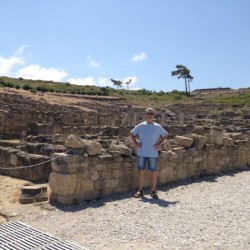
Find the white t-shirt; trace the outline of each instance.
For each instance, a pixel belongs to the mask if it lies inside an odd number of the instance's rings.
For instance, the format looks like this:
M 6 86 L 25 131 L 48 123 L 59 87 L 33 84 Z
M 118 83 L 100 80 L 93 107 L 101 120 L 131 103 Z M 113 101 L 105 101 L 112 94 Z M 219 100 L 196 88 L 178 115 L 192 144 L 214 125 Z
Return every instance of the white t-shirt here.
M 161 125 L 154 122 L 152 123 L 148 123 L 145 121 L 136 126 L 135 128 L 130 131 L 134 136 L 138 136 L 140 141 L 142 145 L 138 149 L 137 155 L 143 157 L 158 157 L 158 150 L 155 149 L 154 144 L 158 143 L 161 137 L 165 137 L 168 133 Z

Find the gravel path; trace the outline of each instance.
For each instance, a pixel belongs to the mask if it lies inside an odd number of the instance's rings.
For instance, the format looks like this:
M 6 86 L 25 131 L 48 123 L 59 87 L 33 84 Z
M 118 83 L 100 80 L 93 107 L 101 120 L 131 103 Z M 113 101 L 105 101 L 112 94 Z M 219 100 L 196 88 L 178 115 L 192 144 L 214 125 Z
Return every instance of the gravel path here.
M 186 181 L 171 184 L 161 187 L 158 193 L 160 200 L 152 200 L 147 192 L 143 199 L 134 199 L 132 193 L 114 196 L 100 200 L 75 206 L 59 207 L 55 208 L 46 203 L 39 207 L 39 211 L 21 214 L 18 220 L 58 237 L 78 244 L 92 250 L 97 249 L 192 249 L 250 249 L 250 170 L 227 175 L 204 177 L 194 182 Z

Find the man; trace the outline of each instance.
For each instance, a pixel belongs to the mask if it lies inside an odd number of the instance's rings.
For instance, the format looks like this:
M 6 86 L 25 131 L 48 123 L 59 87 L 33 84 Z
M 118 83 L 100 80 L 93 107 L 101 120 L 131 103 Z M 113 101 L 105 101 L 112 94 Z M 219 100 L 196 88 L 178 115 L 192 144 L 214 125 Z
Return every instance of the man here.
M 155 113 L 152 108 L 147 108 L 145 111 L 145 121 L 139 124 L 133 129 L 130 131 L 130 135 L 133 141 L 136 145 L 138 149 L 137 156 L 138 181 L 138 190 L 135 194 L 135 197 L 138 198 L 143 196 L 144 172 L 146 168 L 146 164 L 148 165 L 148 169 L 151 173 L 151 197 L 158 200 L 158 196 L 156 192 L 156 175 L 158 156 L 158 151 L 161 145 L 167 137 L 168 133 L 162 126 L 154 122 L 154 117 Z

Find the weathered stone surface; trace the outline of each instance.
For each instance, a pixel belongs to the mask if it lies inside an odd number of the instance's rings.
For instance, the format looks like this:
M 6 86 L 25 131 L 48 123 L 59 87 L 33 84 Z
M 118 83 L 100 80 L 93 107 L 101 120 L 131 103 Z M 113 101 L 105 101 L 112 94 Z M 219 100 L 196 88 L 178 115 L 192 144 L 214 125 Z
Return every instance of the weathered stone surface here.
M 132 150 L 125 145 L 124 143 L 116 141 L 112 141 L 111 146 L 110 144 L 110 149 L 114 151 L 118 151 L 122 153 L 121 154 L 128 156 L 131 156 L 132 154 Z
M 196 134 L 193 134 L 192 132 L 191 137 L 193 140 L 193 144 L 192 146 L 196 148 L 197 151 L 203 150 L 202 149 L 204 146 L 208 138 L 204 136 Z
M 206 143 L 210 144 L 214 144 L 214 137 L 216 136 L 209 134 L 205 134 L 205 135 L 208 139 Z
M 21 188 L 22 193 L 21 194 L 19 198 L 19 202 L 22 204 L 27 204 L 29 203 L 47 201 L 48 199 L 47 190 L 47 186 L 37 185 L 33 185 L 31 186 L 25 186 Z
M 81 138 L 75 135 L 69 135 L 66 140 L 65 142 L 65 146 L 69 148 L 79 149 L 84 147 L 84 144 Z
M 181 147 L 175 147 L 174 149 L 173 147 L 171 151 L 175 153 L 177 156 L 177 158 L 182 158 L 183 156 L 184 151 L 182 150 L 185 148 Z
M 205 135 L 205 130 L 203 126 L 194 126 L 192 132 L 192 133 L 201 135 Z
M 162 143 L 162 149 L 163 151 L 167 151 L 171 150 L 171 145 L 170 141 L 166 140 Z
M 83 148 L 84 150 L 87 154 L 92 156 L 95 155 L 101 154 L 102 150 L 102 147 L 100 143 L 95 141 L 86 140 L 82 140 L 83 144 Z
M 223 131 L 223 128 L 218 126 L 211 126 L 211 130 L 222 131 Z
M 11 154 L 10 157 L 10 164 L 14 166 L 17 166 L 18 162 L 18 159 L 16 155 L 15 154 Z
M 97 181 L 95 180 L 99 179 L 99 175 L 97 171 L 93 171 L 95 172 L 92 172 L 91 176 L 91 180 L 93 181 Z
M 228 146 L 233 146 L 234 144 L 234 142 L 232 138 L 227 137 L 223 137 L 223 145 Z
M 193 143 L 193 139 L 191 138 L 186 137 L 182 136 L 175 136 L 175 140 L 177 145 L 184 147 L 190 147 Z
M 53 171 L 61 173 L 70 173 L 68 174 L 82 172 L 84 169 L 88 167 L 89 163 L 89 159 L 87 155 L 66 154 L 64 154 L 66 153 L 57 153 L 53 155 L 55 158 L 51 163 L 51 164 Z
M 108 189 L 111 189 L 117 187 L 117 186 L 119 182 L 119 180 L 114 180 L 110 179 L 112 180 L 105 180 L 104 183 L 104 187 Z
M 128 148 L 132 149 L 132 153 L 135 154 L 137 154 L 137 147 L 130 136 L 128 138 L 127 136 L 124 143 Z
M 222 145 L 223 143 L 223 131 L 218 129 L 218 127 L 215 127 L 213 126 L 210 131 L 210 134 L 213 136 L 214 144 L 218 145 Z
M 52 192 L 59 195 L 65 196 L 74 194 L 76 190 L 76 186 L 77 182 L 76 181 L 77 179 L 76 174 L 63 174 L 52 172 L 49 177 L 49 185 Z
M 82 181 L 78 181 L 78 185 L 80 185 L 79 187 L 81 192 L 87 193 L 88 192 L 92 191 L 93 189 L 93 181 L 91 180 L 86 180 Z
M 233 140 L 233 141 L 240 140 L 244 140 L 244 135 L 241 133 L 233 133 L 232 132 L 231 137 Z
M 60 143 L 64 144 L 64 143 L 66 140 L 68 136 L 69 135 L 63 134 L 54 134 L 53 137 L 53 142 L 56 143 Z

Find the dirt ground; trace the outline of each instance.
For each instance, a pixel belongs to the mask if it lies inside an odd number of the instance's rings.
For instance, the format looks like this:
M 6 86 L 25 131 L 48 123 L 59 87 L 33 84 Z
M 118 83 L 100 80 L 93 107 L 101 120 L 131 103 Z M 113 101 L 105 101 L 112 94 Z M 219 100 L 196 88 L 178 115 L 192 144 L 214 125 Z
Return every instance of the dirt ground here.
M 2 223 L 15 218 L 18 218 L 20 214 L 26 213 L 35 212 L 40 210 L 40 206 L 36 205 L 39 204 L 44 204 L 49 202 L 46 202 L 30 204 L 23 205 L 19 203 L 19 199 L 21 192 L 21 188 L 25 185 L 30 185 L 31 183 L 27 181 L 23 180 L 0 175 L 0 223 Z

